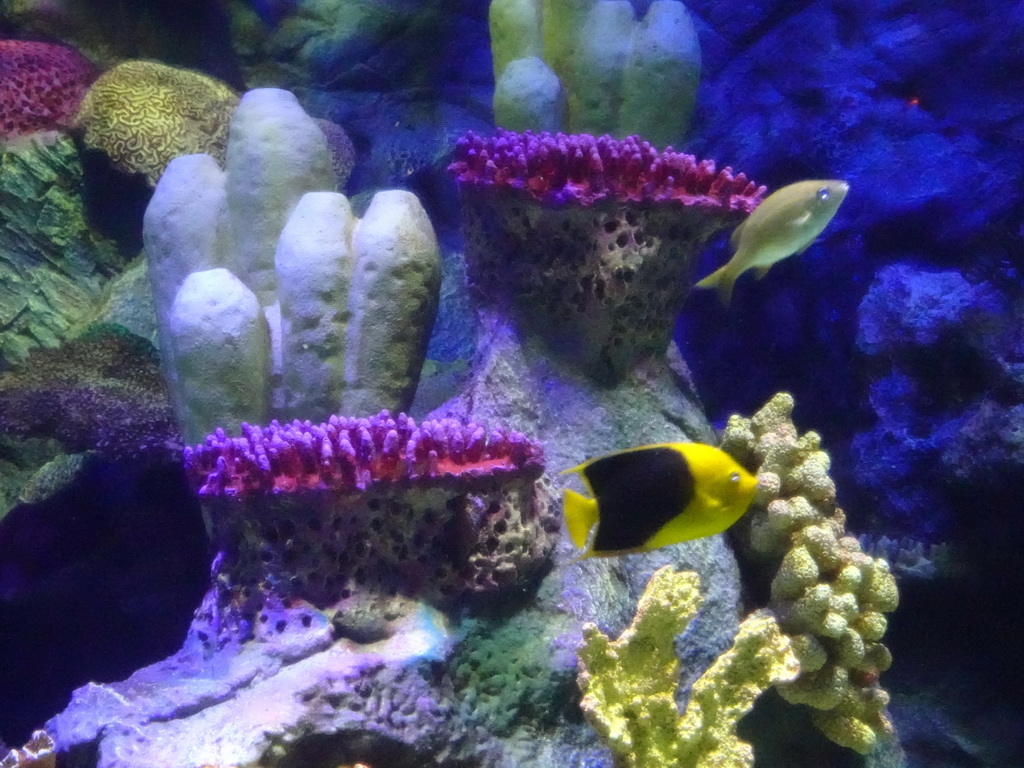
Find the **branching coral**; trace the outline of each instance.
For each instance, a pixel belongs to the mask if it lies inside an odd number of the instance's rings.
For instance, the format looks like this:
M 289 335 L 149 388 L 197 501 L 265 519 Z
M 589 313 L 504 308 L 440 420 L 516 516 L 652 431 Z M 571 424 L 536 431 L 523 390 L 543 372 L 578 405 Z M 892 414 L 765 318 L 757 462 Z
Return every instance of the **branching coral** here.
M 95 78 L 96 70 L 84 56 L 69 48 L 48 43 L 14 40 L 0 40 L 0 140 L 9 139 L 39 131 L 49 131 L 68 127 L 89 85 Z
M 229 86 L 199 72 L 175 68 L 153 61 L 126 61 L 105 72 L 88 91 L 75 118 L 76 125 L 83 130 L 85 146 L 104 152 L 115 167 L 127 173 L 142 173 L 154 186 L 171 159 L 181 155 L 205 152 L 223 161 L 231 115 L 239 98 Z
M 736 724 L 767 686 L 794 679 L 799 665 L 786 638 L 768 612 L 757 612 L 742 622 L 731 649 L 722 654 L 693 685 L 685 712 L 680 715 L 675 700 L 679 669 L 674 640 L 697 614 L 701 604 L 697 575 L 689 572 L 675 573 L 669 565 L 655 572 L 644 591 L 631 626 L 614 642 L 591 624 L 584 625 L 582 646 L 579 652 L 579 682 L 584 694 L 581 706 L 586 717 L 610 747 L 617 767 L 626 768 L 711 768 L 748 768 L 754 764 L 751 746 L 739 740 L 735 732 Z
M 828 475 L 829 457 L 821 448 L 820 436 L 812 431 L 800 436 L 792 421 L 793 398 L 787 393 L 776 394 L 753 418 L 730 417 L 721 446 L 748 467 L 757 467 L 758 489 L 749 517 L 749 546 L 755 556 L 775 568 L 769 607 L 791 639 L 802 668 L 797 680 L 776 686 L 785 700 L 811 706 L 815 725 L 836 743 L 866 754 L 880 738 L 891 736 L 892 728 L 885 713 L 889 695 L 878 685 L 878 676 L 891 665 L 891 655 L 880 641 L 888 625 L 884 614 L 893 611 L 899 603 L 895 581 L 885 560 L 864 554 L 858 540 L 845 532 L 845 515 L 836 503 L 834 483 Z
M 540 573 L 558 533 L 558 524 L 547 492 L 536 483 L 542 470 L 541 448 L 518 433 L 450 420 L 417 422 L 401 413 L 393 418 L 386 411 L 369 419 L 334 417 L 322 425 L 296 422 L 259 427 L 243 426 L 243 436 L 230 438 L 221 430 L 185 454 L 188 474 L 200 494 L 214 546 L 220 551 L 215 567 L 218 588 L 207 601 L 209 626 L 206 637 L 228 634 L 244 638 L 271 625 L 272 606 L 305 603 L 329 612 L 362 602 L 366 595 L 419 597 L 436 601 L 519 585 Z

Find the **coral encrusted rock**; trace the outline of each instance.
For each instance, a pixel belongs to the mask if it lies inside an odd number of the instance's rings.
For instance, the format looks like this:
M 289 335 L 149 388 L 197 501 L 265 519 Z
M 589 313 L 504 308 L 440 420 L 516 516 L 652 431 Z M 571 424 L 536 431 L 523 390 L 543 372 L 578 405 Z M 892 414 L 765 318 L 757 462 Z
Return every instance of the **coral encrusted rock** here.
M 54 44 L 19 40 L 0 40 L 0 142 L 42 131 L 51 131 L 68 128 L 88 87 L 96 77 L 97 71 L 90 61 L 73 49 Z
M 765 191 L 743 175 L 682 153 L 660 150 L 634 136 L 621 140 L 580 135 L 501 131 L 488 139 L 469 133 L 458 141 L 450 171 L 458 182 L 463 208 L 470 285 L 490 302 L 507 305 L 535 332 L 544 337 L 554 351 L 595 372 L 614 377 L 642 356 L 663 353 L 669 342 L 674 320 L 688 292 L 693 264 L 705 242 L 714 232 L 742 220 L 759 202 Z
M 334 417 L 319 426 L 299 422 L 262 428 L 243 425 L 243 437 L 226 437 L 222 430 L 186 453 L 186 468 L 198 491 L 217 556 L 215 610 L 208 619 L 222 631 L 247 637 L 265 629 L 266 607 L 305 602 L 330 614 L 347 610 L 370 594 L 388 598 L 401 594 L 441 604 L 468 593 L 489 592 L 524 584 L 541 571 L 560 527 L 549 497 L 536 482 L 543 468 L 540 447 L 519 434 L 451 420 L 416 422 L 402 413 L 393 419 L 386 411 L 368 419 Z
M 232 765 L 249 768 L 276 763 L 447 766 L 493 763 L 501 748 L 486 729 L 462 715 L 448 668 L 456 641 L 454 624 L 478 605 L 498 606 L 529 589 L 545 573 L 558 528 L 546 487 L 539 480 L 543 467 L 540 446 L 514 431 L 448 419 L 422 421 L 383 412 L 371 418 L 335 417 L 320 426 L 304 422 L 244 427 L 240 436 L 227 437 L 221 429 L 185 455 L 188 476 L 199 495 L 214 550 L 211 584 L 179 652 L 114 684 L 88 684 L 74 692 L 70 706 L 47 726 L 62 748 L 104 768 L 163 765 Z

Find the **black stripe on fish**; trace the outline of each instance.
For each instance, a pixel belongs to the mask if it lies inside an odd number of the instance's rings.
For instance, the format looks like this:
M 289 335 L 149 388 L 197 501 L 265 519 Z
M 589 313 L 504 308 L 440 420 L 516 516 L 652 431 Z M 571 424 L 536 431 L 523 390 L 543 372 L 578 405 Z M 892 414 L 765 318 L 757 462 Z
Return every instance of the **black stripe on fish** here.
M 694 496 L 695 481 L 684 456 L 676 450 L 668 447 L 655 447 L 638 450 L 626 451 L 597 459 L 581 470 L 598 502 L 597 532 L 591 547 L 596 553 L 635 549 L 645 545 L 668 521 L 682 513 Z

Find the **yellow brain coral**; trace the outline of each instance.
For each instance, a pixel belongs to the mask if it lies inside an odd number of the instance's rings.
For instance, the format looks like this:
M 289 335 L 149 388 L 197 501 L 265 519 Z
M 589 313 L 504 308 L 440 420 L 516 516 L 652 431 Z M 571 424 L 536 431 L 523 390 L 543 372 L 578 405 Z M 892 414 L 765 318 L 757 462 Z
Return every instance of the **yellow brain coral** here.
M 732 416 L 723 437 L 722 448 L 748 467 L 757 467 L 758 491 L 748 516 L 750 551 L 763 562 L 776 563 L 769 606 L 787 635 L 802 666 L 798 679 L 776 686 L 785 700 L 813 707 L 812 719 L 818 728 L 835 742 L 864 754 L 893 732 L 885 713 L 889 695 L 878 685 L 878 676 L 891 665 L 891 655 L 881 642 L 887 623 L 884 614 L 896 609 L 898 601 L 896 583 L 885 560 L 864 554 L 857 540 L 845 532 L 845 515 L 836 503 L 834 483 L 828 475 L 829 457 L 821 448 L 821 438 L 813 431 L 800 436 L 792 421 L 793 398 L 781 392 L 750 419 Z
M 118 169 L 128 173 L 143 173 L 153 186 L 171 159 L 184 154 L 208 153 L 223 163 L 230 119 L 240 98 L 228 85 L 195 71 L 176 68 L 152 61 L 126 61 L 105 72 L 91 87 L 82 102 L 75 120 L 87 148 L 103 151 Z

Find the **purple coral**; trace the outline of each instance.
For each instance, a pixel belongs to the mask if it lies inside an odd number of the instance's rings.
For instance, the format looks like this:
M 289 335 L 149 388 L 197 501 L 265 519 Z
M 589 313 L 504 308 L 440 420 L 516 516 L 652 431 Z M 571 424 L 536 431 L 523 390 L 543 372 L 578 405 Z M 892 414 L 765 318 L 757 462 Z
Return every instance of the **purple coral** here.
M 537 482 L 543 470 L 541 446 L 518 433 L 450 419 L 423 422 L 384 411 L 370 418 L 333 417 L 321 425 L 298 421 L 261 427 L 243 425 L 243 435 L 229 438 L 221 429 L 185 454 L 187 474 L 200 496 L 217 556 L 214 565 L 214 586 L 197 617 L 200 639 L 255 636 L 262 625 L 275 623 L 275 606 L 309 606 L 311 610 L 345 609 L 372 596 L 407 596 L 439 603 L 472 593 L 487 593 L 525 584 L 543 571 L 560 526 L 548 492 Z
M 634 135 L 619 140 L 609 136 L 573 135 L 499 130 L 496 136 L 485 138 L 470 131 L 456 143 L 453 163 L 448 167 L 460 185 L 514 190 L 539 201 L 557 204 L 570 203 L 590 205 L 599 200 L 610 199 L 633 202 L 676 202 L 748 213 L 758 205 L 766 189 L 749 180 L 742 172 L 734 176 L 730 167 L 718 171 L 713 160 L 698 161 L 694 156 L 675 151 L 670 147 L 661 151 Z

